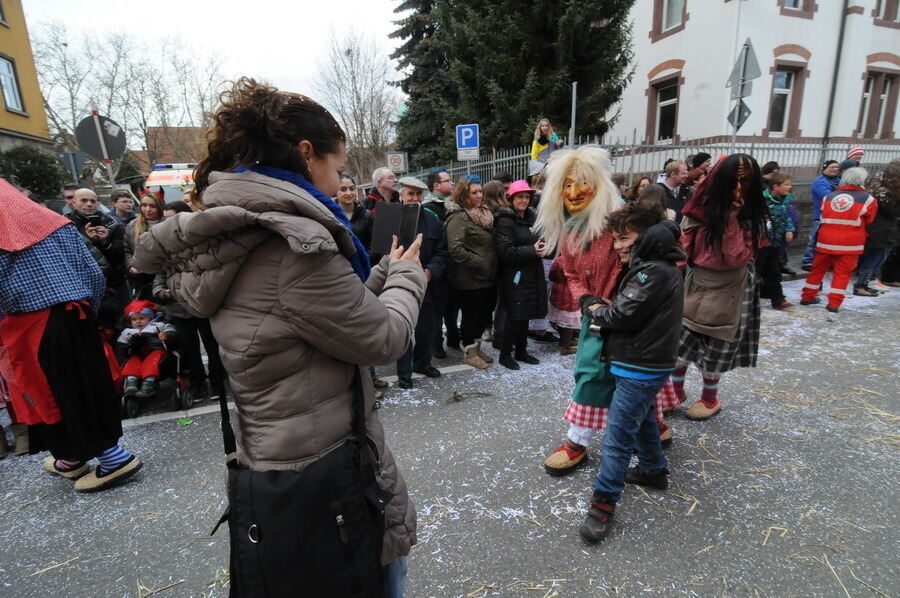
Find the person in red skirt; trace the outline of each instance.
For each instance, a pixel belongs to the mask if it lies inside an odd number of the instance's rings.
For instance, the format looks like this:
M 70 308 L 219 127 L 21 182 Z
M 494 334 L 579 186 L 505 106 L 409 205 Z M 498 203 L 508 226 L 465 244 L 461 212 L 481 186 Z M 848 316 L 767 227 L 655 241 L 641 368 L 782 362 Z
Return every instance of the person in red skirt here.
M 544 240 L 549 252 L 559 249 L 559 264 L 580 317 L 580 300 L 585 296 L 612 299 L 623 266 L 613 247 L 612 236 L 605 228 L 607 214 L 621 207 L 618 191 L 610 178 L 611 166 L 607 151 L 595 146 L 585 146 L 575 150 L 561 150 L 553 153 L 547 167 L 548 177 L 539 206 L 536 227 Z M 605 429 L 608 411 L 615 387 L 615 378 L 609 370 L 609 364 L 601 359 L 603 339 L 588 335 L 589 318 L 582 317 L 574 374 L 575 386 L 564 416 L 569 425 L 565 441 L 551 452 L 544 462 L 545 471 L 553 476 L 566 475 L 585 462 L 588 446 L 597 431 Z M 663 421 L 663 411 L 680 405 L 668 379 L 654 402 L 663 444 L 671 443 L 671 431 Z
M 0 280 L 0 309 L 6 316 L 0 323 L 0 344 L 6 348 L 9 367 L 3 371 L 17 418 L 28 425 L 30 452 L 51 451 L 43 466 L 49 473 L 75 480 L 75 491 L 86 492 L 103 490 L 131 476 L 142 467 L 141 460 L 117 444 L 122 434 L 120 397 L 116 391 L 110 366 L 99 332 L 95 312 L 107 290 L 104 276 L 69 220 L 31 201 L 5 180 L 0 179 Z M 92 470 L 88 462 L 96 457 L 100 464 Z

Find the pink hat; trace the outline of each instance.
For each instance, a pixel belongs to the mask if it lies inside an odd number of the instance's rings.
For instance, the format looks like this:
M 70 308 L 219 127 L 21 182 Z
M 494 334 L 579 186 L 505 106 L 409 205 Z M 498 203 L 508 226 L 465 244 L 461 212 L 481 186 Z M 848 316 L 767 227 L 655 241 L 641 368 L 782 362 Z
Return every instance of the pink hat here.
M 510 198 L 518 193 L 526 192 L 534 194 L 536 190 L 530 187 L 525 180 L 517 180 L 511 184 L 507 192 L 507 197 Z
M 856 154 L 860 154 L 860 155 L 864 154 L 864 149 L 861 147 L 854 147 L 849 150 L 847 154 L 847 158 L 851 158 L 852 156 Z

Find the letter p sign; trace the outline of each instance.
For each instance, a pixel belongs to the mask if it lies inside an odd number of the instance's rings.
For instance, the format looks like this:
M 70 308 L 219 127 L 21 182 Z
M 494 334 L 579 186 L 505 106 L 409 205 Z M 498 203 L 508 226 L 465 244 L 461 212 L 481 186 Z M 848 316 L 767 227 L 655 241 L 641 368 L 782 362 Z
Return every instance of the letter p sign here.
M 465 124 L 456 126 L 456 143 L 457 149 L 474 149 L 479 148 L 479 124 Z

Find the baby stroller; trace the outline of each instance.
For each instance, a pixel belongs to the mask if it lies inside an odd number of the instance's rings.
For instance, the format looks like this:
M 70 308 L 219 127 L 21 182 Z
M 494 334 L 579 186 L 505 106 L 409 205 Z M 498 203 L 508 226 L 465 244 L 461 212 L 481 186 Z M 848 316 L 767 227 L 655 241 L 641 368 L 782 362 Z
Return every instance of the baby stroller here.
M 160 400 L 170 409 L 174 411 L 190 409 L 194 402 L 194 396 L 192 386 L 186 376 L 182 374 L 181 359 L 179 351 L 170 343 L 164 343 L 166 347 L 166 355 L 160 362 L 160 375 L 155 393 L 151 394 L 131 395 L 123 394 L 123 409 L 126 417 L 133 418 L 140 414 L 142 401 L 154 399 Z

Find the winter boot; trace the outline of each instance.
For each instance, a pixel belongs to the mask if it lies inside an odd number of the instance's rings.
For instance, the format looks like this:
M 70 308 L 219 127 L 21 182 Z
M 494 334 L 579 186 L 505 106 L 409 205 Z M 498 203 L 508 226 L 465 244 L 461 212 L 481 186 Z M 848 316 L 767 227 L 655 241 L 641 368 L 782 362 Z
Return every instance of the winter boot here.
M 579 533 L 585 541 L 592 543 L 599 542 L 608 536 L 612 525 L 615 508 L 615 503 L 609 499 L 606 495 L 594 492 L 586 518 L 584 522 L 579 529 Z
M 501 353 L 499 359 L 500 364 L 508 369 L 513 370 L 519 370 L 520 366 L 510 353 Z
M 495 331 L 493 335 L 491 344 L 494 349 L 501 351 L 503 347 L 504 331 Z
M 577 353 L 577 346 L 574 340 L 575 330 L 564 328 L 560 328 L 560 337 L 559 346 L 561 355 L 571 355 Z
M 476 341 L 476 351 L 478 355 L 486 364 L 490 364 L 494 362 L 493 358 L 481 350 L 481 341 Z
M 140 383 L 139 379 L 135 376 L 126 376 L 124 384 L 124 394 L 127 396 L 134 396 L 138 392 Z
M 472 367 L 479 369 L 485 369 L 489 367 L 489 364 L 484 361 L 478 354 L 477 349 L 477 344 L 474 343 L 465 347 L 465 352 L 464 363 Z
M 14 434 L 15 443 L 14 454 L 19 456 L 28 454 L 30 449 L 29 444 L 29 438 L 28 425 L 21 423 L 11 424 L 11 428 Z
M 136 396 L 140 398 L 144 398 L 154 396 L 157 392 L 157 381 L 156 377 L 151 376 L 144 379 L 139 390 L 137 391 Z
M 540 360 L 527 352 L 527 349 L 522 351 L 516 351 L 514 355 L 515 360 L 526 363 L 532 365 L 536 365 L 540 363 Z
M 10 448 L 7 442 L 5 431 L 1 425 L 0 428 L 0 460 L 6 457 L 8 453 Z
M 651 474 L 644 471 L 637 465 L 629 468 L 626 473 L 625 480 L 626 484 L 632 484 L 659 490 L 664 490 L 668 488 L 668 470 L 664 469 L 656 474 Z

